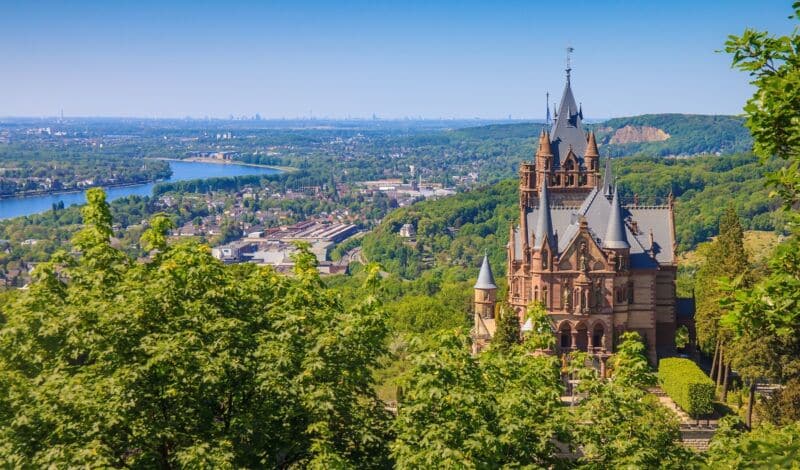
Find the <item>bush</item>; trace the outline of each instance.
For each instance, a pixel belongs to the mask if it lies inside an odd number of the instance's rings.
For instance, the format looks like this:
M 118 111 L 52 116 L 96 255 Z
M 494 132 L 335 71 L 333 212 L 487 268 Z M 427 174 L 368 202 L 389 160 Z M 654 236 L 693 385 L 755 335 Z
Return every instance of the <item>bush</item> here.
M 663 389 L 677 405 L 694 418 L 711 414 L 713 410 L 713 401 L 715 390 L 715 383 L 691 360 L 679 358 L 668 358 L 659 361 L 658 374 L 658 379 Z

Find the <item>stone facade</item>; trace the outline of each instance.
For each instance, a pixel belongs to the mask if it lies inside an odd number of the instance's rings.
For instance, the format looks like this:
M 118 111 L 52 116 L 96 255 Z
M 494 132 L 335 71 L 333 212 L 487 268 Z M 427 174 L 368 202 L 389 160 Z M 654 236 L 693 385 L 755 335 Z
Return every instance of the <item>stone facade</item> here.
M 626 331 L 638 331 L 646 341 L 649 359 L 655 363 L 658 357 L 675 354 L 674 338 L 676 325 L 676 263 L 672 197 L 659 204 L 642 205 L 637 199 L 625 202 L 620 197 L 607 161 L 601 179 L 598 149 L 593 132 L 585 133 L 582 128 L 582 112 L 574 103 L 568 73 L 566 86 L 559 110 L 551 130 L 540 133 L 538 150 L 533 160 L 520 165 L 520 223 L 510 229 L 507 260 L 508 304 L 518 313 L 524 332 L 527 306 L 533 302 L 542 302 L 550 316 L 556 341 L 554 354 L 576 350 L 587 351 L 603 362 L 614 349 L 620 334 Z M 493 334 L 485 326 L 490 322 L 494 326 L 493 307 L 486 306 L 487 299 L 495 297 L 494 291 L 489 295 L 476 287 L 475 351 L 485 347 Z

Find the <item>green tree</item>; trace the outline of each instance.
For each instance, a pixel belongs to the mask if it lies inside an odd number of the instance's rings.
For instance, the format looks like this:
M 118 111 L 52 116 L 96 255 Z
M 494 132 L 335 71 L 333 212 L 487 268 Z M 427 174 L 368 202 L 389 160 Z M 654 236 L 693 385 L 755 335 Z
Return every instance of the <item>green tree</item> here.
M 587 468 L 687 468 L 694 460 L 692 453 L 680 444 L 679 422 L 676 415 L 660 404 L 655 396 L 648 394 L 636 386 L 631 386 L 624 380 L 601 381 L 593 374 L 578 374 L 583 376 L 578 390 L 586 396 L 572 412 L 570 427 L 572 431 L 572 444 L 579 447 L 582 455 L 577 461 L 581 466 Z M 638 341 L 629 338 L 628 342 L 632 345 Z
M 610 360 L 613 372 L 612 380 L 624 386 L 629 387 L 644 388 L 650 386 L 655 385 L 656 379 L 649 366 L 646 355 L 646 348 L 639 333 L 632 331 L 623 333 L 620 337 L 620 342 L 617 347 L 617 351 Z
M 519 317 L 515 311 L 507 305 L 501 304 L 497 314 L 497 325 L 495 333 L 491 341 L 492 348 L 501 351 L 509 351 L 521 342 L 521 330 Z
M 359 303 L 346 308 L 337 296 L 323 288 L 316 272 L 314 256 L 300 247 L 294 279 L 254 265 L 224 265 L 211 256 L 209 248 L 191 241 L 164 248 L 149 264 L 134 263 L 108 244 L 110 223 L 103 193 L 93 190 L 85 214 L 86 226 L 76 238 L 81 250 L 76 256 L 60 255 L 41 267 L 31 288 L 3 300 L 4 321 L 0 329 L 0 461 L 14 467 L 129 467 L 133 468 L 216 467 L 387 467 L 390 416 L 374 393 L 373 370 L 384 353 L 387 333 L 381 309 L 367 286 Z
M 796 469 L 800 468 L 797 457 L 800 452 L 800 422 L 782 428 L 778 428 L 772 425 L 764 425 L 751 432 L 742 432 L 742 427 L 737 417 L 727 417 L 720 422 L 720 426 L 711 443 L 705 463 L 708 468 L 785 468 Z
M 765 32 L 746 29 L 741 36 L 729 36 L 724 49 L 732 56 L 733 66 L 749 73 L 756 91 L 745 107 L 748 127 L 754 138 L 754 149 L 764 163 L 777 158 L 783 165 L 768 176 L 768 181 L 782 201 L 786 217 L 793 228 L 791 235 L 770 258 L 768 273 L 752 286 L 743 288 L 735 282 L 727 285 L 728 297 L 722 299 L 722 306 L 729 310 L 722 322 L 732 329 L 741 347 L 739 362 L 746 365 L 752 375 L 762 374 L 782 380 L 798 376 L 799 372 L 795 360 L 800 332 L 800 235 L 796 210 L 800 201 L 800 51 L 800 34 L 796 28 L 790 35 L 776 37 Z M 792 19 L 800 20 L 800 2 L 794 2 Z M 754 398 L 754 385 L 751 383 L 751 406 Z M 766 344 L 778 347 L 765 349 Z M 758 356 L 756 352 L 769 353 Z
M 720 221 L 719 236 L 705 247 L 703 262 L 696 275 L 697 297 L 696 326 L 699 343 L 703 349 L 713 354 L 712 369 L 712 377 L 716 376 L 718 384 L 722 386 L 723 401 L 727 392 L 730 363 L 730 352 L 731 332 L 719 323 L 726 309 L 720 302 L 727 294 L 723 280 L 727 278 L 735 278 L 739 285 L 746 285 L 749 280 L 748 272 L 749 264 L 743 242 L 743 231 L 737 214 L 733 206 L 729 204 Z
M 416 338 L 412 343 L 412 367 L 404 381 L 404 392 L 394 427 L 397 437 L 391 448 L 398 468 L 455 468 L 548 467 L 556 462 L 556 449 L 553 439 L 564 434 L 558 370 L 555 358 L 547 356 L 531 357 L 518 347 L 506 352 L 488 351 L 476 357 L 470 354 L 468 338 L 461 332 L 438 334 L 432 342 L 425 343 Z

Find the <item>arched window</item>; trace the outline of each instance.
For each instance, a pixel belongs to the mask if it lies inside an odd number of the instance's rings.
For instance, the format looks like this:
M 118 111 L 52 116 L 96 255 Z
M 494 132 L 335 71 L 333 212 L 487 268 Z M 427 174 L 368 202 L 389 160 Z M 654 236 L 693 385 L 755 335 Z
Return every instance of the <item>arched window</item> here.
M 634 302 L 634 281 L 629 281 L 627 287 L 627 300 L 628 304 L 633 304 Z
M 571 335 L 569 329 L 565 329 L 567 330 L 562 330 L 560 336 L 560 346 L 562 349 L 566 349 L 571 347 Z
M 534 300 L 538 301 L 539 299 L 539 290 L 538 286 L 535 286 L 534 289 Z
M 542 253 L 542 267 L 543 269 L 547 269 L 548 267 L 548 252 L 545 250 L 543 250 Z
M 547 286 L 543 286 L 542 291 L 542 302 L 546 305 L 548 305 L 548 288 Z
M 622 288 L 617 288 L 616 291 L 616 299 L 617 303 L 621 303 L 623 302 L 625 298 L 624 289 Z

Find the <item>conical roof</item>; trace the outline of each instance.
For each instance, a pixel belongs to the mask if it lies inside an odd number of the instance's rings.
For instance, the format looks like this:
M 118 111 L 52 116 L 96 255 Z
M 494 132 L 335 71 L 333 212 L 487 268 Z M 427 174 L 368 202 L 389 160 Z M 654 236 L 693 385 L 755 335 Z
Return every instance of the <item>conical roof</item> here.
M 482 264 L 476 284 L 474 286 L 475 289 L 497 289 L 491 268 L 486 255 L 484 256 Z
M 629 249 L 630 245 L 627 240 L 625 223 L 623 218 L 622 209 L 619 199 L 617 188 L 615 186 L 611 206 L 611 210 L 605 237 L 603 241 L 603 248 L 616 249 Z
M 539 141 L 539 146 L 537 152 L 537 156 L 552 156 L 552 152 L 551 147 L 549 135 L 546 130 L 542 130 L 540 134 Z
M 549 200 L 547 187 L 546 183 L 542 185 L 539 196 L 539 205 L 537 217 L 537 223 L 535 229 L 535 247 L 541 247 L 542 243 L 546 240 L 549 246 L 553 246 L 555 240 L 549 204 Z
M 587 148 L 584 156 L 586 157 L 590 156 L 594 157 L 598 157 L 599 153 L 597 145 L 595 136 L 593 131 L 590 131 L 588 138 Z

